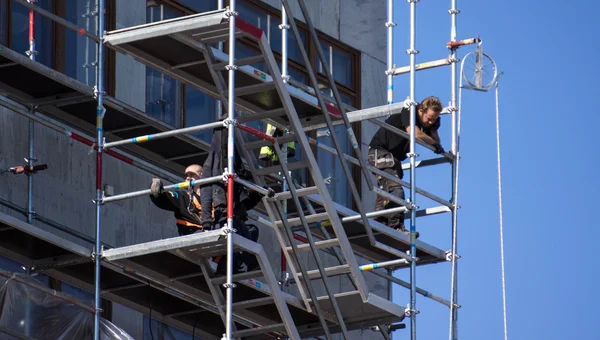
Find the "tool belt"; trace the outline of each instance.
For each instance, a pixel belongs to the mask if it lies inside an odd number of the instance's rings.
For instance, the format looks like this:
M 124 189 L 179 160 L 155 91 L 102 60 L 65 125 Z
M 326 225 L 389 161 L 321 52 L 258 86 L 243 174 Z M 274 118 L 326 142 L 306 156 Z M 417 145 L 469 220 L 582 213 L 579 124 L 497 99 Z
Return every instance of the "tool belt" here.
M 371 148 L 373 149 L 369 149 L 368 156 L 368 162 L 373 166 L 379 169 L 392 168 L 394 167 L 396 163 L 394 157 L 391 152 L 381 149 Z

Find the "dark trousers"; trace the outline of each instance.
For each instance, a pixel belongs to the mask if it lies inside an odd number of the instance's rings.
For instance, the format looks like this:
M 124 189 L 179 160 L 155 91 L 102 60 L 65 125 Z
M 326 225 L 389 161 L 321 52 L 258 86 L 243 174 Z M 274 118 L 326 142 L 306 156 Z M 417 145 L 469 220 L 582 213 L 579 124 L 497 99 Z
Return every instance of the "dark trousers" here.
M 389 158 L 389 153 L 382 150 L 375 151 L 374 149 L 370 149 L 368 158 L 371 165 L 379 169 L 392 176 L 402 179 L 403 177 L 403 173 L 400 162 L 396 159 L 394 159 L 393 165 L 385 162 L 376 162 L 376 157 L 382 156 L 383 158 L 386 152 Z M 405 199 L 405 194 L 402 185 L 379 175 L 376 175 L 377 182 L 377 186 L 384 191 L 389 193 L 402 199 Z M 399 228 L 404 231 L 404 223 L 405 215 L 402 211 L 398 213 L 390 214 L 376 218 L 376 220 L 392 228 Z M 378 195 L 375 204 L 375 211 L 394 208 L 401 206 L 396 203 Z

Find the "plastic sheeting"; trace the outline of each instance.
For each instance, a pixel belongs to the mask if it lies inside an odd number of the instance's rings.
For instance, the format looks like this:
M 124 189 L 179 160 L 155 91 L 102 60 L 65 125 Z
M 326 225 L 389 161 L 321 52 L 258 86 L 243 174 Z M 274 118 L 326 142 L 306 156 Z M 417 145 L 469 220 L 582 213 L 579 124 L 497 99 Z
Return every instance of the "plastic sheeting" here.
M 22 274 L 16 274 L 0 271 L 0 339 L 35 339 L 70 340 L 93 339 L 94 331 L 94 311 L 93 306 L 72 296 L 57 292 L 41 285 L 38 281 Z M 133 338 L 110 322 L 101 317 L 100 339 L 105 340 L 134 340 Z

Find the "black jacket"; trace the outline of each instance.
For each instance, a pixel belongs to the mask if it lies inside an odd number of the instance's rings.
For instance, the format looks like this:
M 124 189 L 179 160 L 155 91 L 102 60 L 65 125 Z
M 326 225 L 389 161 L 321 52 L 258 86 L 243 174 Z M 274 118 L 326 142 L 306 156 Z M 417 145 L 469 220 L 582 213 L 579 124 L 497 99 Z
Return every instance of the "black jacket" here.
M 214 222 L 210 210 L 204 209 L 202 212 L 202 224 L 206 230 L 214 225 L 219 226 L 227 222 L 227 186 L 225 182 L 220 181 L 212 184 L 203 185 L 201 188 L 201 205 L 204 207 L 210 206 L 214 204 Z M 203 173 L 202 178 L 207 178 L 222 175 L 227 164 L 227 149 L 228 129 L 225 127 L 220 127 L 213 130 L 213 134 L 211 144 L 211 148 L 203 166 Z M 253 208 L 260 200 L 260 194 L 250 190 L 238 183 L 234 183 L 234 218 L 244 221 L 247 220 L 247 211 Z M 244 171 L 243 164 L 238 152 L 234 152 L 234 172 L 242 178 L 249 179 L 248 174 Z M 225 116 L 219 120 L 224 120 Z M 240 147 L 237 143 L 235 147 Z
M 185 192 L 171 191 L 166 191 L 161 193 L 158 197 L 150 196 L 151 201 L 158 207 L 162 209 L 174 212 L 179 235 L 188 235 L 200 231 L 201 222 L 200 215 L 201 210 L 195 204 L 191 204 L 189 194 Z M 201 201 L 195 193 L 196 201 L 197 202 Z M 210 212 L 211 209 L 205 209 Z M 197 226 L 189 226 L 192 224 Z

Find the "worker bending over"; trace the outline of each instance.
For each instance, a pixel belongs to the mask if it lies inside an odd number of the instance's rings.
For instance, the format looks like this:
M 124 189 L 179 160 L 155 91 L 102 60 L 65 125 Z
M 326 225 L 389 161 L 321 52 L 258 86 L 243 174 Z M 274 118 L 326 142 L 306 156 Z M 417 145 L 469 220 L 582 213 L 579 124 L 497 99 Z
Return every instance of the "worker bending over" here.
M 379 128 L 370 143 L 368 158 L 370 165 L 382 170 L 391 175 L 403 179 L 402 161 L 406 159 L 410 149 L 410 140 L 383 128 Z M 426 97 L 416 108 L 415 137 L 433 146 L 436 154 L 443 154 L 444 150 L 440 143 L 440 138 L 437 132 L 441 124 L 440 114 L 443 106 L 437 97 Z M 410 134 L 410 112 L 409 108 L 403 108 L 400 114 L 393 115 L 384 122 Z M 403 212 L 377 217 L 376 220 L 402 232 L 407 233 L 404 223 L 405 216 Z M 400 198 L 405 199 L 404 191 L 401 184 L 377 175 L 378 186 L 384 190 Z M 397 207 L 396 203 L 388 201 L 378 195 L 375 204 L 375 211 Z

